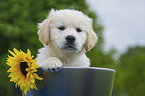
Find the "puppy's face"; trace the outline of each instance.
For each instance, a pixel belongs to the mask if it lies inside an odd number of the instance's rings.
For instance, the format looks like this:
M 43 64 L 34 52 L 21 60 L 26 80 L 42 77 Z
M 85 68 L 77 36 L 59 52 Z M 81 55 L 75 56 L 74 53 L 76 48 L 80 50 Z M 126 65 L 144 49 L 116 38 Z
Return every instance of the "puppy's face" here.
M 85 44 L 86 43 L 87 35 L 87 31 L 85 27 L 85 23 L 80 20 L 79 21 L 80 17 L 76 17 L 79 15 L 78 14 L 74 14 L 62 11 L 63 12 L 57 12 L 53 18 L 49 26 L 50 26 L 50 42 L 52 42 L 56 46 L 63 51 L 68 52 L 77 52 L 81 51 L 81 50 Z
M 45 45 L 49 45 L 49 43 L 57 48 L 57 50 L 63 51 L 66 52 L 70 52 L 70 53 L 74 52 L 78 52 L 82 50 L 83 48 L 87 48 L 90 45 L 86 43 L 93 42 L 95 43 L 92 45 L 91 46 L 93 47 L 95 45 L 97 38 L 96 34 L 93 31 L 91 24 L 91 19 L 89 18 L 81 12 L 72 10 L 62 10 L 56 11 L 52 10 L 49 15 L 47 19 L 40 24 L 39 27 L 40 27 L 39 32 L 38 31 L 40 41 L 44 43 Z M 92 38 L 92 41 L 88 41 L 89 38 Z M 93 35 L 90 37 L 88 36 Z

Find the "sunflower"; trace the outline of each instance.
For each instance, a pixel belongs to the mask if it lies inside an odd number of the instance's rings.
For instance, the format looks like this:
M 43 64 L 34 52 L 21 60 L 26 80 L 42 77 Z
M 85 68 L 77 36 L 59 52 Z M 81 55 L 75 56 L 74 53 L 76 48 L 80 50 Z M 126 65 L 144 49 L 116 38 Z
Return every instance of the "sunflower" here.
M 8 55 L 7 62 L 6 64 L 10 66 L 11 68 L 6 72 L 10 72 L 9 76 L 7 77 L 11 77 L 10 82 L 14 82 L 15 83 L 15 87 L 18 87 L 16 86 L 20 87 L 21 91 L 22 89 L 23 94 L 27 94 L 25 93 L 29 90 L 30 92 L 30 88 L 33 89 L 33 88 L 38 90 L 35 84 L 35 79 L 41 80 L 44 79 L 40 77 L 35 73 L 33 72 L 37 72 L 37 68 L 40 66 L 36 64 L 37 60 L 38 59 L 31 59 L 35 56 L 31 56 L 31 53 L 29 49 L 27 49 L 27 53 L 25 53 L 22 51 L 20 50 L 19 52 L 18 50 L 14 48 L 13 50 L 15 51 L 13 52 L 9 50 L 8 49 L 9 53 L 13 56 Z

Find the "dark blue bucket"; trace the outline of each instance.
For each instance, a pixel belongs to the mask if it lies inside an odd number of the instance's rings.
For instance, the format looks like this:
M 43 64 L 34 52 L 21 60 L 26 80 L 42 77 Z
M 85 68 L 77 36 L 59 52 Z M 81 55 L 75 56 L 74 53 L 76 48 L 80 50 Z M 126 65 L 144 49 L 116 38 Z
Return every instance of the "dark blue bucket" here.
M 64 68 L 57 72 L 45 72 L 41 69 L 40 68 L 38 72 L 39 76 L 43 77 L 44 80 L 40 81 L 36 81 L 36 84 L 38 88 L 38 90 L 29 90 L 31 91 L 26 93 L 28 94 L 25 96 L 111 96 L 112 92 L 114 78 L 115 74 L 115 70 L 103 68 L 87 67 L 88 68 L 76 67 L 64 67 Z

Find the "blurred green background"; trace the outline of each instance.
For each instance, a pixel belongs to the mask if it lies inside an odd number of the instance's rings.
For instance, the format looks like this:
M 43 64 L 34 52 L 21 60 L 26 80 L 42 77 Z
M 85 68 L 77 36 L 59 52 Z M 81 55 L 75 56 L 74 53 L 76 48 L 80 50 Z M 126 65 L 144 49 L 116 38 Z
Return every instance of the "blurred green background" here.
M 44 46 L 39 42 L 37 34 L 38 29 L 37 28 L 37 23 L 39 23 L 43 21 L 46 17 L 51 8 L 58 9 L 74 9 L 79 10 L 86 14 L 90 17 L 93 18 L 94 22 L 93 26 L 95 31 L 98 35 L 99 41 L 96 46 L 91 51 L 87 53 L 88 56 L 91 60 L 92 67 L 100 67 L 111 68 L 116 70 L 115 84 L 114 85 L 113 96 L 145 96 L 145 62 L 145 46 L 135 46 L 129 47 L 126 51 L 126 52 L 119 54 L 119 58 L 116 58 L 117 50 L 113 49 L 113 48 L 109 51 L 108 52 L 104 52 L 103 47 L 104 42 L 103 35 L 103 25 L 99 24 L 97 15 L 92 11 L 90 9 L 88 5 L 85 0 L 0 0 L 0 96 L 20 96 L 21 94 L 20 90 L 15 88 L 13 83 L 10 83 L 9 80 L 7 71 L 9 67 L 6 64 L 6 60 L 8 52 L 8 49 L 12 50 L 14 48 L 21 49 L 26 52 L 26 49 L 30 49 L 33 55 L 36 57 L 37 51 L 40 48 Z

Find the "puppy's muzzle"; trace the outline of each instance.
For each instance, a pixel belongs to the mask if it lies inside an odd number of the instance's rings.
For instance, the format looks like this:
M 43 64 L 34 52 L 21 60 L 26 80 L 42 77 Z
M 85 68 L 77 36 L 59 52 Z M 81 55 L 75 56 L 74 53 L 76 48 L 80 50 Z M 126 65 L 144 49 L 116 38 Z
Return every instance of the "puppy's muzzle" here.
M 76 48 L 75 43 L 76 39 L 73 35 L 69 35 L 65 37 L 66 42 L 64 48 L 65 50 L 72 51 L 76 51 Z

